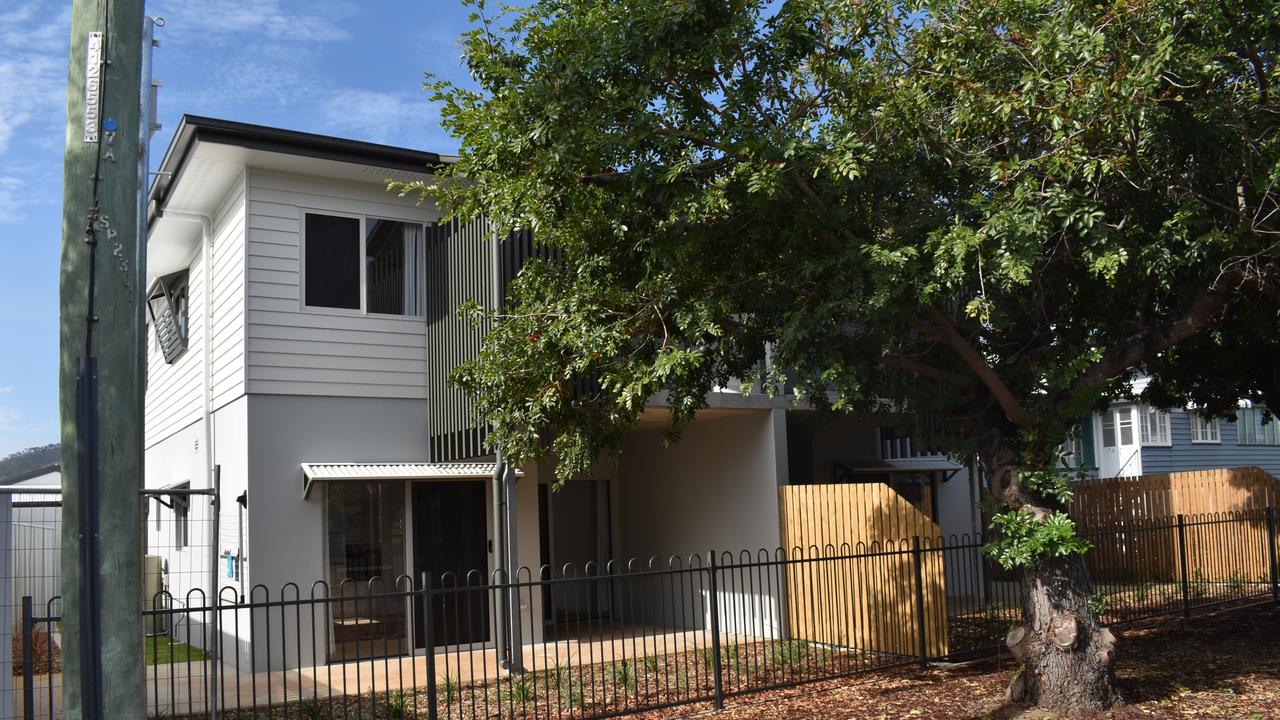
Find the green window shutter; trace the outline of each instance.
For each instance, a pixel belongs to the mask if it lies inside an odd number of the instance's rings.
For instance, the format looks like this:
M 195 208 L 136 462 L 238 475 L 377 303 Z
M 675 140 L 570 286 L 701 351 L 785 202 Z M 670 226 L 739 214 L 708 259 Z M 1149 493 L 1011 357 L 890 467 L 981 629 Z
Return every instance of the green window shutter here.
M 1077 428 L 1081 442 L 1083 464 L 1085 468 L 1097 468 L 1095 453 L 1092 416 L 1088 416 Z

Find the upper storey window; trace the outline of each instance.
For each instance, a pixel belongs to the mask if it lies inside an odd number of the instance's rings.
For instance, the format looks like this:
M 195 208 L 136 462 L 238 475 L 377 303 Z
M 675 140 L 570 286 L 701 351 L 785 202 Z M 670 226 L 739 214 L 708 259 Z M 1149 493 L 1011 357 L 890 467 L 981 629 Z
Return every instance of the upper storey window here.
M 368 313 L 408 316 L 422 316 L 423 228 L 421 224 L 386 219 L 306 213 L 304 225 L 304 256 L 303 265 L 304 303 L 309 307 L 356 310 Z

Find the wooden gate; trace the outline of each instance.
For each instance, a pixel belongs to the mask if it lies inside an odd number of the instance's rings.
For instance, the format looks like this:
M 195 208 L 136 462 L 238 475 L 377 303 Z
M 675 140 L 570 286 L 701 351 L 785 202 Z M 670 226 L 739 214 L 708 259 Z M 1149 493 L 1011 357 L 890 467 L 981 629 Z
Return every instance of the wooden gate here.
M 791 637 L 817 643 L 915 657 L 919 651 L 920 612 L 916 603 L 923 601 L 926 652 L 933 658 L 947 655 L 945 579 L 940 529 L 933 521 L 885 483 L 788 485 L 779 488 L 783 545 L 787 553 L 787 610 Z M 912 552 L 913 537 L 920 537 L 921 582 L 918 588 Z

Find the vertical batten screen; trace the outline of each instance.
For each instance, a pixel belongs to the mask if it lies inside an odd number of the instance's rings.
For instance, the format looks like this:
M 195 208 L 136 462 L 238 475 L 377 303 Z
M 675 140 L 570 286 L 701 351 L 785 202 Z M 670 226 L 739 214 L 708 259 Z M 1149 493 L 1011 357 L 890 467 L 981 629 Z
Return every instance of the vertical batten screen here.
M 495 306 L 495 282 L 501 298 L 506 298 L 512 283 L 525 263 L 532 259 L 558 260 L 558 252 L 534 244 L 530 231 L 513 232 L 495 244 L 493 227 L 483 219 L 464 224 L 454 220 L 427 229 L 426 258 L 426 305 L 428 352 L 428 392 L 431 427 L 430 449 L 432 462 L 456 461 L 486 455 L 486 427 L 477 419 L 471 399 L 448 381 L 449 374 L 461 363 L 476 357 L 490 324 L 484 323 L 477 327 L 458 315 L 458 307 L 470 300 L 491 311 Z

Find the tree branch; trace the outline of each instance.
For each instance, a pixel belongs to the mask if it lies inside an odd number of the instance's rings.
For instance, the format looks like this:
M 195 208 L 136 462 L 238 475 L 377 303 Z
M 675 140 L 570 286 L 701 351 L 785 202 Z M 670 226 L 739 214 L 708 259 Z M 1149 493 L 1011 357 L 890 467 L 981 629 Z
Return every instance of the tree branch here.
M 928 306 L 926 311 L 937 326 L 932 327 L 918 319 L 910 319 L 909 323 L 913 329 L 943 342 L 955 352 L 981 382 L 991 393 L 1011 421 L 1018 426 L 1023 428 L 1031 426 L 1034 421 L 1030 414 L 1018 401 L 1003 381 L 972 344 L 963 338 L 948 319 L 934 307 Z
M 585 175 L 580 178 L 584 183 L 605 187 L 627 180 L 633 175 L 634 170 L 614 171 Z M 702 161 L 690 167 L 689 172 L 698 175 L 709 175 L 729 164 L 730 159 L 725 157 Z
M 973 378 L 938 368 L 907 358 L 899 356 L 891 356 L 889 357 L 881 358 L 879 362 L 886 367 L 908 371 L 920 376 L 938 380 L 961 389 L 971 391 L 978 390 L 979 384 Z
M 1235 286 L 1250 280 L 1244 269 L 1237 268 L 1225 271 L 1211 284 L 1196 295 L 1183 315 L 1161 328 L 1147 328 L 1114 342 L 1103 354 L 1101 359 L 1077 378 L 1069 387 L 1059 393 L 1055 405 L 1061 408 L 1080 391 L 1098 385 L 1138 364 L 1195 336 L 1215 322 L 1228 305 Z

